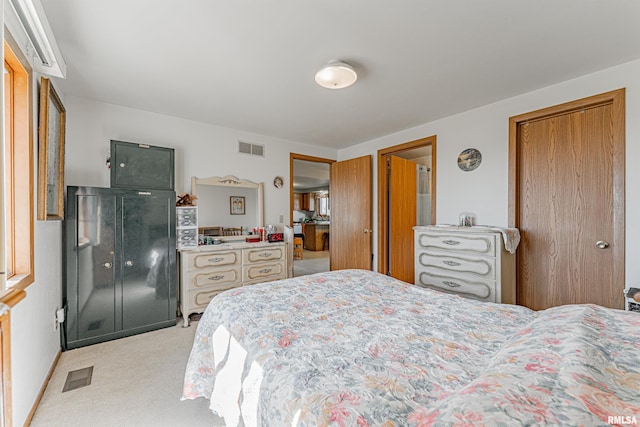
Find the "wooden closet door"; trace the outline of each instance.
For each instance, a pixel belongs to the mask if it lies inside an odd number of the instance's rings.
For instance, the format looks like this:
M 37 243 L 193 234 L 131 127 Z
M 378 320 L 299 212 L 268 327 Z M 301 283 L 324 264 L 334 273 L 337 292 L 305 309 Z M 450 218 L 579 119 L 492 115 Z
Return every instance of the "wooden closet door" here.
M 330 237 L 330 269 L 334 270 L 354 268 L 372 270 L 372 186 L 371 155 L 353 159 L 332 163 L 330 167 L 330 190 L 331 214 Z
M 615 254 L 624 254 L 624 236 L 616 234 L 616 206 L 614 182 L 614 140 L 612 128 L 617 125 L 611 102 L 518 124 L 517 132 L 517 175 L 518 189 L 517 224 L 523 238 L 517 253 L 518 264 L 517 291 L 518 303 L 537 310 L 565 304 L 592 303 L 622 309 L 624 284 L 619 281 L 620 274 L 615 274 Z
M 392 277 L 414 284 L 414 235 L 413 228 L 416 224 L 417 210 L 417 195 L 416 172 L 417 164 L 413 161 L 395 156 L 390 156 L 389 191 L 389 272 Z

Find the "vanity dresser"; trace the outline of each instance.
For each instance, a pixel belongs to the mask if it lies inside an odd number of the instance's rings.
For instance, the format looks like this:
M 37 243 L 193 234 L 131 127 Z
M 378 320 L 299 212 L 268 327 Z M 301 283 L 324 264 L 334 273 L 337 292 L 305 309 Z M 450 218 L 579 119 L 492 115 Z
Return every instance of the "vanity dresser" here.
M 204 311 L 212 298 L 219 293 L 226 290 L 242 286 L 287 278 L 286 257 L 286 244 L 262 242 L 253 243 L 239 242 L 231 242 L 217 245 L 203 245 L 195 249 L 180 251 L 180 309 L 183 319 L 183 326 L 189 326 L 189 314 L 194 313 L 200 313 Z
M 516 229 L 502 230 L 496 227 L 421 226 L 415 226 L 414 231 L 415 253 L 415 284 L 418 285 L 483 301 L 515 304 L 515 255 L 506 249 L 503 234 L 510 237 L 519 236 Z M 509 243 L 509 248 L 514 252 L 517 241 Z
M 213 297 L 223 291 L 234 288 L 287 278 L 288 272 L 287 265 L 291 243 L 283 242 L 270 243 L 265 241 L 247 242 L 248 239 L 260 239 L 255 235 L 248 235 L 247 232 L 255 227 L 263 227 L 263 184 L 254 182 L 230 176 L 202 178 L 192 177 L 191 192 L 197 204 L 197 223 L 188 225 L 203 232 L 215 225 L 221 232 L 214 238 L 208 235 L 206 240 L 218 244 L 200 244 L 193 247 L 184 247 L 179 249 L 179 266 L 180 298 L 179 305 L 184 327 L 189 326 L 189 314 L 203 312 Z M 225 230 L 235 230 L 242 229 L 244 234 L 225 235 Z M 240 205 L 234 204 L 240 201 Z

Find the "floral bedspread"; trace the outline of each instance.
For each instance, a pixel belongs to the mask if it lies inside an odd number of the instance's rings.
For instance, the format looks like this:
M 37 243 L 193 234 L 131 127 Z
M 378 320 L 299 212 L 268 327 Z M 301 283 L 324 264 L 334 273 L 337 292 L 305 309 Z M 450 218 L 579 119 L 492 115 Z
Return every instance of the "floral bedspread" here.
M 417 426 L 442 425 L 471 426 L 518 425 L 606 425 L 640 420 L 640 315 L 591 305 L 564 306 L 537 312 L 518 306 L 479 302 L 407 284 L 381 274 L 360 270 L 342 270 L 228 290 L 214 298 L 199 323 L 185 375 L 183 399 L 209 398 L 211 410 L 224 418 L 227 426 Z

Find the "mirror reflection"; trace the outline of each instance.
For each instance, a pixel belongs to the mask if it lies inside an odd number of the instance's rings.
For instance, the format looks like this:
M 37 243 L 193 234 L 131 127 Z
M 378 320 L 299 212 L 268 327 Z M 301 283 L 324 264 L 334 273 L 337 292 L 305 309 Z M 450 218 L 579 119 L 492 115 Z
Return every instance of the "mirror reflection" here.
M 254 228 L 263 227 L 263 184 L 241 179 L 234 176 L 200 178 L 192 177 L 192 194 L 196 196 L 195 204 L 198 208 L 198 226 L 201 234 L 213 236 L 245 236 L 251 233 Z

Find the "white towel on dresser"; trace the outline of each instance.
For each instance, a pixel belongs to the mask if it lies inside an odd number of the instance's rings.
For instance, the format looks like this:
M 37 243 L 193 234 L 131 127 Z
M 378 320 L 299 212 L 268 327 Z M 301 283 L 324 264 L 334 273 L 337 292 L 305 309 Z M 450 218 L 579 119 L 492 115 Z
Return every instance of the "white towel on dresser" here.
M 510 253 L 515 253 L 520 241 L 520 234 L 518 228 L 512 228 L 492 226 L 479 225 L 470 227 L 473 229 L 481 229 L 483 230 L 500 232 L 503 237 L 505 248 Z
M 511 228 L 485 225 L 465 226 L 461 226 L 446 224 L 438 224 L 434 227 L 447 227 L 470 232 L 484 232 L 489 231 L 500 232 L 502 235 L 505 247 L 508 252 L 514 254 L 520 242 L 520 234 L 518 228 Z

